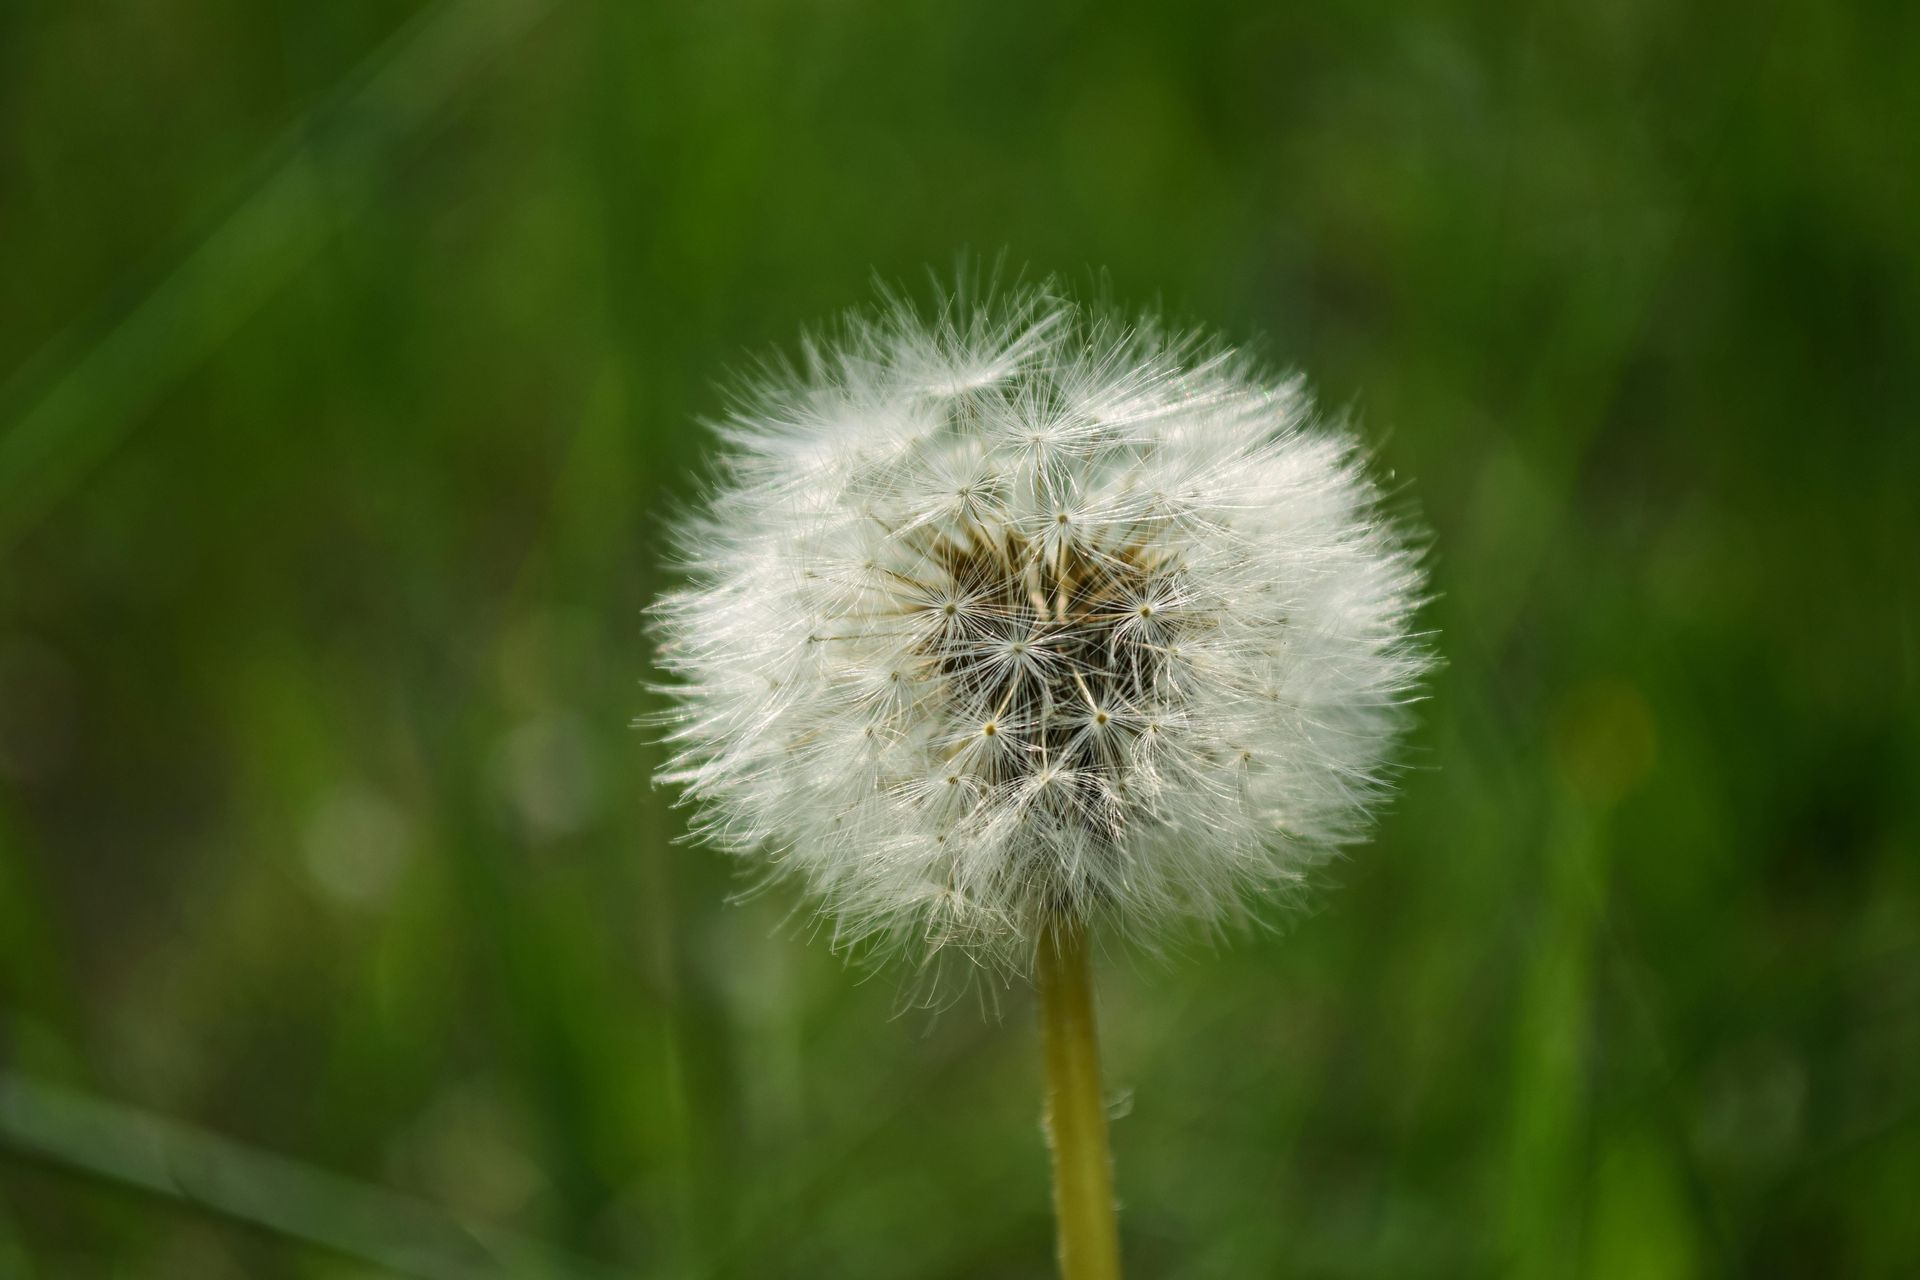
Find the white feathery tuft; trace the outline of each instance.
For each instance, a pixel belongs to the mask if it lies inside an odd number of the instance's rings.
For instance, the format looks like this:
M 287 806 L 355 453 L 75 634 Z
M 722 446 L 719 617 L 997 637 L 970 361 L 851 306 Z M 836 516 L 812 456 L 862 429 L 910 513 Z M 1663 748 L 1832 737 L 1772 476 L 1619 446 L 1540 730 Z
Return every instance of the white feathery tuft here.
M 1353 436 L 1316 418 L 1299 379 L 1274 381 L 1228 350 L 1026 289 L 981 302 L 949 297 L 929 320 L 896 299 L 760 374 L 719 429 L 729 448 L 710 506 L 680 529 L 688 584 L 656 606 L 673 710 L 663 717 L 673 758 L 661 775 L 698 806 L 692 833 L 804 884 L 842 944 L 874 939 L 929 951 L 955 944 L 982 958 L 1022 968 L 1048 919 L 1146 932 L 1225 922 L 1254 901 L 1288 897 L 1309 870 L 1361 834 L 1390 777 L 1389 758 L 1429 658 L 1410 628 L 1425 578 L 1407 533 L 1386 518 Z

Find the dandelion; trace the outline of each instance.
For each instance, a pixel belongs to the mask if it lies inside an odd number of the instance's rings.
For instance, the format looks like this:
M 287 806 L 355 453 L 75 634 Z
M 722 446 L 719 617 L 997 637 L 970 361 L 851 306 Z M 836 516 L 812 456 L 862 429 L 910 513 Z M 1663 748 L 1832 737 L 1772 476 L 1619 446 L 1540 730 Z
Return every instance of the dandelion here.
M 673 676 L 668 779 L 695 804 L 694 834 L 802 885 L 841 945 L 873 940 L 928 956 L 945 948 L 1037 976 L 1048 1043 L 1057 1204 L 1068 1275 L 1118 1274 L 1087 969 L 1089 939 L 1102 928 L 1130 938 L 1222 925 L 1257 905 L 1291 898 L 1311 870 L 1360 834 L 1390 778 L 1389 758 L 1426 658 L 1409 627 L 1424 584 L 1415 549 L 1389 519 L 1352 435 L 1317 418 L 1299 379 L 1276 380 L 1214 342 L 1071 303 L 1036 287 L 982 300 L 950 296 L 929 319 L 896 299 L 762 370 L 720 426 L 727 449 L 711 503 L 680 532 L 689 585 L 659 604 L 663 667 Z

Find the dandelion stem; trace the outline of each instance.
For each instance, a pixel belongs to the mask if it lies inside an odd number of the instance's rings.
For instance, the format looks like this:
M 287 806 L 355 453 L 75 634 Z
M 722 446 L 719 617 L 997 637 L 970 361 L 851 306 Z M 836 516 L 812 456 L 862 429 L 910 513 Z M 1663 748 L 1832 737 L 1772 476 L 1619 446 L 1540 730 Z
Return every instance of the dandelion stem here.
M 1059 1261 L 1062 1280 L 1118 1280 L 1121 1271 L 1106 1112 L 1101 1087 L 1097 1037 L 1090 976 L 1089 942 L 1086 930 L 1057 920 L 1043 931 L 1037 954 L 1037 987 L 1048 1082 L 1046 1126 L 1051 1151 Z

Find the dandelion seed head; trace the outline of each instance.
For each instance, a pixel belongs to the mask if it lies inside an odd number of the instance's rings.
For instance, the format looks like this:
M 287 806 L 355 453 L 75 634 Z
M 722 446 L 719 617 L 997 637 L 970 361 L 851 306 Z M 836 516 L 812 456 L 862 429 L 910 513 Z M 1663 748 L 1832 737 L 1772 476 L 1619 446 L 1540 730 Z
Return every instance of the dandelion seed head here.
M 803 345 L 802 362 L 764 370 L 720 426 L 727 449 L 711 503 L 679 531 L 688 582 L 656 608 L 673 709 L 664 719 L 672 758 L 661 774 L 694 804 L 694 834 L 801 884 L 843 944 L 875 938 L 928 952 L 948 945 L 1019 967 L 1049 919 L 1154 934 L 1187 924 L 1208 928 L 1293 892 L 1304 874 L 1360 835 L 1391 779 L 1391 755 L 1428 656 L 1410 630 L 1424 575 L 1404 530 L 1386 518 L 1354 437 L 1317 417 L 1299 379 L 1277 380 L 1209 341 L 1079 306 L 1034 287 L 979 301 L 952 296 L 927 316 L 897 302 Z

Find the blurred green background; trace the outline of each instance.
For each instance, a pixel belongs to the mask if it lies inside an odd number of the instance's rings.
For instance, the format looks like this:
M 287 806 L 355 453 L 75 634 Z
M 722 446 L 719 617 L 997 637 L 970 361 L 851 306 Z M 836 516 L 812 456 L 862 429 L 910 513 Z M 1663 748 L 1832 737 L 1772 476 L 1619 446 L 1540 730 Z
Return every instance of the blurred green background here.
M 30 1277 L 716 1276 L 1045 1277 L 1052 1250 L 1030 999 L 899 1015 L 900 974 L 849 971 L 771 898 L 727 906 L 739 883 L 650 785 L 643 605 L 662 587 L 662 515 L 694 491 L 723 370 L 891 281 L 993 253 L 1253 338 L 1356 418 L 1434 531 L 1439 674 L 1395 809 L 1288 929 L 1162 959 L 1111 952 L 1101 975 L 1126 1249 L 1137 1277 L 1920 1275 L 1920 733 L 1915 554 L 1920 545 L 1920 7 L 1896 3 L 884 5 L 8 0 L 0 26 L 0 1275 Z

